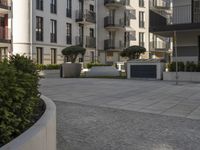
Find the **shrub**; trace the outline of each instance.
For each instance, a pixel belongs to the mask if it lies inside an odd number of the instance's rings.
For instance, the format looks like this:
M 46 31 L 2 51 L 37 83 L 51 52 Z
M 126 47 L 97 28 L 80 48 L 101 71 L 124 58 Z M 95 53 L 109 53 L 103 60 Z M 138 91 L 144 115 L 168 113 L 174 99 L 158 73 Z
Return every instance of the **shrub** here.
M 197 65 L 193 62 L 187 62 L 185 68 L 186 66 L 186 71 L 189 72 L 196 72 L 197 70 Z
M 96 66 L 110 66 L 112 65 L 102 64 L 98 64 L 92 63 L 88 63 L 87 66 L 88 70 L 89 69 Z
M 37 64 L 36 68 L 37 66 L 37 70 L 53 70 L 60 69 L 60 65 L 58 64 L 51 64 L 45 65 L 41 64 Z
M 127 48 L 122 52 L 121 51 L 121 56 L 123 57 L 127 57 L 130 59 L 128 60 L 135 59 L 139 59 L 140 55 L 146 52 L 146 49 L 144 47 L 138 46 L 131 46 Z
M 75 63 L 76 59 L 77 59 L 78 55 L 82 55 L 82 57 L 83 57 L 86 51 L 86 49 L 82 47 L 78 46 L 69 46 L 71 47 L 66 47 L 66 48 L 62 50 L 62 54 L 66 57 L 67 57 L 70 62 Z
M 175 72 L 176 70 L 176 62 L 172 62 L 171 65 L 170 63 L 168 67 L 170 72 Z M 185 66 L 183 62 L 178 62 L 178 71 L 184 71 L 185 69 L 184 70 Z
M 0 115 L 0 145 L 5 144 L 17 136 L 22 132 L 26 130 L 34 121 L 35 113 L 38 107 L 40 96 L 38 89 L 39 83 L 39 78 L 36 66 L 32 62 L 31 60 L 23 56 L 16 55 L 12 57 L 10 61 L 5 61 L 0 64 Z

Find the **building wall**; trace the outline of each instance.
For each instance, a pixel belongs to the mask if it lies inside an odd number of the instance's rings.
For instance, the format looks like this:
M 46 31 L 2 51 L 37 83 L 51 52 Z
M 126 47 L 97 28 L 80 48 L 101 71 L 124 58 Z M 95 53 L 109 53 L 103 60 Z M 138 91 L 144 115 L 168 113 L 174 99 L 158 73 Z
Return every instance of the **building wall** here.
M 36 10 L 36 1 L 34 0 L 26 1 L 28 0 L 13 0 L 13 46 L 14 54 L 18 53 L 21 54 L 25 54 L 31 57 L 36 63 L 36 48 L 39 47 L 43 48 L 44 55 L 43 60 L 44 64 L 50 64 L 51 62 L 50 58 L 51 54 L 51 48 L 55 48 L 57 51 L 57 64 L 63 63 L 64 58 L 61 53 L 62 49 L 69 46 L 76 44 L 76 37 L 79 36 L 79 25 L 76 21 L 76 12 L 79 8 L 79 0 L 72 0 L 72 18 L 66 17 L 67 0 L 57 0 L 57 13 L 53 15 L 50 11 L 50 1 L 43 0 L 43 10 Z M 43 41 L 36 41 L 36 16 L 43 17 Z M 50 21 L 52 19 L 57 21 L 57 43 L 50 43 L 50 32 L 51 28 Z M 72 23 L 72 44 L 67 46 L 66 42 L 66 23 Z M 88 25 L 84 26 L 84 37 L 89 34 L 89 28 L 95 28 L 95 24 L 93 25 Z M 95 49 L 87 49 L 86 56 L 85 54 L 86 61 L 90 61 L 90 51 L 95 51 Z M 94 5 L 94 1 L 89 0 L 85 2 L 84 9 L 89 9 L 89 3 Z

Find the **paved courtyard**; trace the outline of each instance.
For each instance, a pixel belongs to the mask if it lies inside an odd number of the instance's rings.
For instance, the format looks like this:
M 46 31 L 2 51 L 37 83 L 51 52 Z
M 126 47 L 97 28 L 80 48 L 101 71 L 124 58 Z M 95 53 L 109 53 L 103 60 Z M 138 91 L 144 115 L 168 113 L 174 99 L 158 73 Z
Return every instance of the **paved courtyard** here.
M 43 79 L 41 82 L 41 90 L 44 95 L 54 100 L 57 106 L 57 128 L 58 150 L 110 150 L 200 150 L 200 84 L 190 83 L 182 83 L 176 87 L 173 82 L 153 81 L 126 80 L 104 79 Z

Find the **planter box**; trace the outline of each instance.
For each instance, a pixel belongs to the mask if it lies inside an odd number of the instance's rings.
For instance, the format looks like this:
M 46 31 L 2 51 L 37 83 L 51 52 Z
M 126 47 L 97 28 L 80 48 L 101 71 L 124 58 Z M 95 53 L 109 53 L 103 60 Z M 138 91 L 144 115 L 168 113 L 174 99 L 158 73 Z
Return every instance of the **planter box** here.
M 56 150 L 56 107 L 54 103 L 49 99 L 43 96 L 42 97 L 46 105 L 46 109 L 44 113 L 38 121 L 31 127 L 19 136 L 1 148 L 0 149 L 1 150 Z
M 200 82 L 200 72 L 178 72 L 178 80 L 181 81 L 197 82 Z M 176 72 L 164 72 L 163 75 L 163 80 L 170 81 L 175 81 L 176 79 Z
M 89 72 L 86 73 L 86 76 L 89 77 L 115 77 L 120 76 L 120 73 L 119 72 L 115 67 L 111 66 L 94 66 L 96 67 L 92 67 Z
M 39 72 L 39 75 L 45 78 L 59 78 L 60 76 L 60 70 L 58 69 L 56 70 L 43 70 Z
M 134 78 L 145 79 L 154 79 L 161 80 L 163 76 L 164 63 L 162 63 L 156 60 L 134 60 L 132 61 L 128 61 L 127 64 L 127 78 L 130 79 Z
M 67 78 L 76 78 L 80 77 L 82 65 L 77 63 L 66 63 L 62 64 L 62 77 Z

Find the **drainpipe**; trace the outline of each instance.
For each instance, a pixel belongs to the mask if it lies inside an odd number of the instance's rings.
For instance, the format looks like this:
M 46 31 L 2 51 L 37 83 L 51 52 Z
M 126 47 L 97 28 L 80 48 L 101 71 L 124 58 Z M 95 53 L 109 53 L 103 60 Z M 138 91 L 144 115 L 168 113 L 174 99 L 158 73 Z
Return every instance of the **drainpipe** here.
M 98 17 L 98 7 L 97 0 L 95 0 L 96 7 L 95 5 L 96 9 L 96 25 L 95 26 L 96 30 L 95 28 L 96 32 L 96 42 L 95 55 L 95 63 L 97 63 L 98 58 L 97 60 L 98 55 L 97 57 L 98 53 L 97 55 L 98 51 L 98 23 L 97 25 Z
M 33 57 L 32 54 L 33 56 L 32 51 L 33 53 L 32 47 L 33 43 L 32 45 L 32 0 L 30 0 L 29 3 L 29 11 L 30 9 L 29 14 L 29 35 L 30 33 L 29 38 L 29 43 L 30 41 L 29 45 L 30 44 L 29 56 L 32 61 Z

